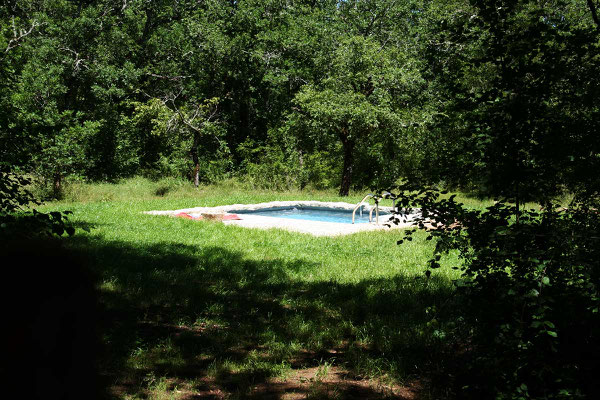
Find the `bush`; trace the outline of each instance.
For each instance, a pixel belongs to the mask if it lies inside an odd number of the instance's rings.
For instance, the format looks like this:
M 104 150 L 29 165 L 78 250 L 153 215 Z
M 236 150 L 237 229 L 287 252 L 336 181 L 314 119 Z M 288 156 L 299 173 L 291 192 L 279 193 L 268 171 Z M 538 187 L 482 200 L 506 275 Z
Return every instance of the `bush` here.
M 59 212 L 41 213 L 34 209 L 29 210 L 29 205 L 37 205 L 41 204 L 26 187 L 32 182 L 27 178 L 9 171 L 0 171 L 0 238 L 10 238 L 15 239 L 23 237 L 50 236 L 61 236 L 66 233 L 70 235 L 74 234 L 74 228 L 69 224 L 67 216 L 70 212 Z
M 318 190 L 329 189 L 338 187 L 340 183 L 341 171 L 341 165 L 339 162 L 339 158 L 328 151 L 315 151 L 314 153 L 308 154 L 304 158 L 304 163 L 305 185 L 313 187 Z
M 241 172 L 245 177 L 246 182 L 252 187 L 257 188 L 273 190 L 285 190 L 301 186 L 300 179 L 300 171 L 297 164 L 281 147 L 274 144 L 261 145 L 251 140 L 248 140 L 238 147 L 238 151 L 242 155 Z
M 452 199 L 442 199 L 437 191 L 428 190 L 401 196 L 398 202 L 400 208 L 419 207 L 421 214 L 416 224 L 429 232 L 429 240 L 436 239 L 435 251 L 426 274 L 430 276 L 444 253 L 456 249 L 463 259 L 462 278 L 455 283 L 463 305 L 462 311 L 471 335 L 459 339 L 469 351 L 463 353 L 453 372 L 455 389 L 461 398 L 594 398 L 600 391 L 600 385 L 596 379 L 600 371 L 597 361 L 600 357 L 600 215 L 597 211 L 598 200 L 588 199 L 574 203 L 566 210 L 548 203 L 541 211 L 523 210 L 501 201 L 483 211 L 468 210 Z M 414 230 L 406 231 L 404 240 L 410 240 Z

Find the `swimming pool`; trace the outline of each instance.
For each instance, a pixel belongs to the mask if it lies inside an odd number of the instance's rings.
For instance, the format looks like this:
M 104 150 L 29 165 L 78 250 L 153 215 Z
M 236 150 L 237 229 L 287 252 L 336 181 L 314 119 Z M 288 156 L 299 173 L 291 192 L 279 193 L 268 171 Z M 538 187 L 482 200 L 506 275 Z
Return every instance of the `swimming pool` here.
M 356 213 L 356 223 L 352 225 L 352 212 L 357 204 L 339 202 L 305 201 L 293 201 L 276 201 L 254 204 L 234 204 L 210 207 L 197 207 L 174 210 L 162 210 L 146 211 L 145 214 L 158 215 L 167 215 L 175 217 L 184 213 L 192 217 L 201 215 L 205 213 L 220 213 L 225 216 L 236 216 L 240 218 L 223 219 L 223 224 L 247 228 L 264 229 L 270 229 L 274 228 L 320 236 L 334 236 L 351 234 L 359 232 L 404 228 L 411 226 L 411 222 L 396 224 L 387 224 L 392 211 L 391 207 L 380 206 L 380 213 L 379 224 L 375 224 L 375 212 L 373 211 L 373 223 L 368 223 L 369 208 L 373 205 L 363 207 L 362 216 L 359 209 Z M 198 225 L 201 230 L 202 225 Z
M 228 212 L 239 214 L 246 214 L 269 217 L 286 218 L 292 219 L 316 221 L 340 223 L 352 224 L 352 210 L 345 210 L 328 208 L 306 207 L 290 207 L 288 208 L 264 208 L 256 210 L 232 210 Z M 369 223 L 369 211 L 365 209 L 362 213 L 357 209 L 355 216 L 355 223 Z M 380 212 L 380 219 L 391 214 L 384 212 Z M 372 219 L 375 220 L 375 213 L 373 213 Z

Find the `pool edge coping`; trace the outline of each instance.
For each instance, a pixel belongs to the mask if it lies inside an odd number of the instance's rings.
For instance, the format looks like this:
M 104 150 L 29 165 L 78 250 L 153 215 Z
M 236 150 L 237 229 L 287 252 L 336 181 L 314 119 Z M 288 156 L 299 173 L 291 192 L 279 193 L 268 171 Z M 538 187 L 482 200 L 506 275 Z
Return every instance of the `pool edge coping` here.
M 179 213 L 223 212 L 227 212 L 236 210 L 253 211 L 278 207 L 284 208 L 297 206 L 302 207 L 328 208 L 347 211 L 352 211 L 357 204 L 341 202 L 304 201 L 274 201 L 254 204 L 237 204 L 209 207 L 198 207 L 173 210 L 165 210 L 145 211 L 142 213 L 153 215 L 175 215 Z M 386 212 L 392 212 L 392 207 L 379 206 L 379 209 Z M 365 204 L 369 211 L 375 205 Z
M 386 230 L 410 227 L 413 223 L 407 223 L 395 225 L 385 225 L 385 222 L 379 224 L 369 223 L 352 224 L 294 219 L 244 214 L 245 219 L 222 221 L 226 225 L 234 225 L 247 228 L 262 229 L 279 229 L 316 236 L 338 236 L 352 234 L 365 231 Z M 254 204 L 237 204 L 209 207 L 198 207 L 173 210 L 166 210 L 144 211 L 143 214 L 154 215 L 165 215 L 173 217 L 181 213 L 225 213 L 238 210 L 255 211 L 277 207 L 287 208 L 292 207 L 307 207 L 324 208 L 348 211 L 352 211 L 356 206 L 356 204 L 341 202 L 304 201 L 274 201 Z M 379 210 L 392 213 L 392 207 L 379 206 Z M 366 205 L 367 213 L 375 205 Z

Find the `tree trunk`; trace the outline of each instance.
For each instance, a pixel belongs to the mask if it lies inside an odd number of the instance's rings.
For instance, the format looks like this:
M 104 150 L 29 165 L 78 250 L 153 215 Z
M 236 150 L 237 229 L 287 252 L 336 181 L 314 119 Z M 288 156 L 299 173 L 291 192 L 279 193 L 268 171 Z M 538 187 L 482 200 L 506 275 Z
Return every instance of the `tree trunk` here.
M 199 163 L 197 160 L 197 154 L 196 156 L 195 164 L 194 175 L 194 185 L 197 189 L 199 185 Z
M 300 190 L 304 189 L 307 183 L 304 177 L 304 163 L 303 152 L 300 148 L 298 151 L 299 158 L 300 180 Z
M 190 150 L 190 152 L 194 165 L 194 174 L 193 178 L 195 187 L 198 188 L 199 184 L 199 166 L 198 147 L 200 138 L 198 133 L 194 133 L 194 138 L 193 142 L 192 147 Z
M 60 199 L 60 198 L 62 194 L 62 177 L 60 173 L 61 172 L 55 172 L 53 178 L 53 197 L 56 199 Z
M 596 6 L 593 0 L 587 0 L 588 7 L 590 10 L 592 17 L 593 20 L 597 27 L 598 28 L 600 29 L 600 21 L 598 17 Z
M 350 188 L 352 181 L 353 165 L 354 147 L 354 141 L 349 139 L 347 136 L 347 132 L 343 130 L 340 136 L 342 141 L 344 156 L 341 184 L 339 194 L 341 196 L 348 196 Z

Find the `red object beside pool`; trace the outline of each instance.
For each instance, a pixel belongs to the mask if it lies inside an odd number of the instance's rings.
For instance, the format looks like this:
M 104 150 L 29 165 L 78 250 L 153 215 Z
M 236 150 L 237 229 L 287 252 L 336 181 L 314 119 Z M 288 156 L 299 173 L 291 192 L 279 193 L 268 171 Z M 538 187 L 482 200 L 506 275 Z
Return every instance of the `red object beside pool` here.
M 202 216 L 194 216 L 187 213 L 180 213 L 174 215 L 177 217 L 193 220 L 199 220 L 203 219 Z M 227 214 L 223 215 L 223 220 L 241 220 L 241 218 L 236 214 Z

